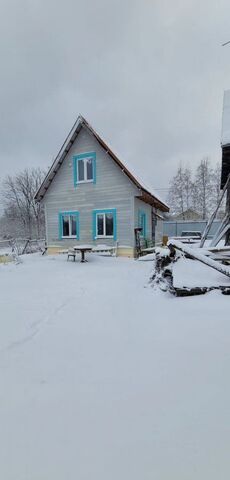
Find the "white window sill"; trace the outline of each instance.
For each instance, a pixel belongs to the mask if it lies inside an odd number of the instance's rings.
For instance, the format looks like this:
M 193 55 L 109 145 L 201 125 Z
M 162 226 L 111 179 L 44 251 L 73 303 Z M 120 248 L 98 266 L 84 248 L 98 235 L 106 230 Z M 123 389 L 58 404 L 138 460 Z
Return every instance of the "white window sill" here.
M 106 240 L 106 238 L 111 239 L 115 238 L 112 236 L 98 235 L 97 234 L 96 239 L 98 239 L 105 238 Z
M 93 183 L 94 180 L 92 178 L 91 180 L 87 180 L 77 181 L 77 185 L 80 184 L 89 183 Z
M 72 236 L 63 236 L 60 238 L 65 239 L 76 239 L 77 241 L 77 239 L 76 235 Z

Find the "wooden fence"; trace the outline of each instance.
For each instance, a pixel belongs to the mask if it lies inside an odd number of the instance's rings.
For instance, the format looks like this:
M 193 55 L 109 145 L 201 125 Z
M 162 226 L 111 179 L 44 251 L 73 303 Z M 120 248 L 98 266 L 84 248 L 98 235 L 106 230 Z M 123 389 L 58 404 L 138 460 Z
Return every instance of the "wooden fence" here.
M 16 238 L 14 239 L 0 240 L 0 254 L 4 255 L 5 254 L 11 254 L 20 255 L 38 252 L 44 252 L 46 248 L 45 239 L 40 239 Z

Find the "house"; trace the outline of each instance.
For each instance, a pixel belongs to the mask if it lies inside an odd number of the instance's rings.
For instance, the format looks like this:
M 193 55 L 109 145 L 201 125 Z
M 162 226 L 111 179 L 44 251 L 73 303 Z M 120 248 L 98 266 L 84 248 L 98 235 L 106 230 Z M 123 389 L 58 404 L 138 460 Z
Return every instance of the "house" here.
M 162 238 L 163 227 L 162 214 L 169 211 L 168 206 L 162 201 L 149 189 L 127 168 L 83 117 L 79 116 L 56 157 L 49 171 L 35 197 L 36 201 L 43 203 L 45 208 L 46 238 L 49 253 L 54 253 L 61 248 L 67 248 L 79 244 L 86 244 L 116 246 L 118 255 L 127 256 L 135 256 L 135 242 L 134 227 L 142 227 L 142 238 L 148 240 L 158 240 Z
M 183 213 L 177 214 L 170 216 L 170 220 L 181 221 L 186 220 L 186 221 L 190 220 L 193 221 L 198 220 L 202 220 L 202 216 L 197 212 L 191 208 L 186 209 Z
M 221 183 L 221 189 L 223 188 L 227 180 L 228 176 L 230 172 L 230 89 L 224 92 L 223 110 L 222 123 L 221 145 L 222 147 L 222 162 Z
M 223 112 L 222 121 L 222 134 L 221 138 L 222 154 L 222 159 L 221 182 L 221 189 L 227 190 L 226 195 L 227 198 L 226 203 L 225 217 L 223 218 L 219 232 L 219 237 L 217 237 L 217 240 L 225 235 L 225 244 L 228 245 L 230 244 L 230 184 L 228 180 L 230 172 L 230 89 L 224 92 Z

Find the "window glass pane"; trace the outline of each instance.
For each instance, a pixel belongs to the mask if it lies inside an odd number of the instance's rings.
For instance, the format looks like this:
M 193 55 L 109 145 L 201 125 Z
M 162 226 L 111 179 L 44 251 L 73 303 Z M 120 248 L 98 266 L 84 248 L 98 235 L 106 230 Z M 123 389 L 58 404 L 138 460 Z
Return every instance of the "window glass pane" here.
M 86 160 L 87 176 L 87 180 L 93 180 L 93 159 L 91 158 L 87 158 Z
M 84 160 L 78 160 L 78 181 L 84 181 Z
M 69 236 L 69 217 L 68 215 L 64 215 L 62 218 L 63 234 L 63 236 Z
M 104 235 L 104 231 L 103 224 L 104 215 L 102 214 L 98 214 L 97 217 L 97 235 Z
M 76 217 L 76 215 L 72 215 L 70 216 L 71 222 L 71 234 L 72 236 L 76 236 L 77 232 Z
M 113 236 L 113 215 L 112 213 L 110 214 L 106 214 L 106 236 Z

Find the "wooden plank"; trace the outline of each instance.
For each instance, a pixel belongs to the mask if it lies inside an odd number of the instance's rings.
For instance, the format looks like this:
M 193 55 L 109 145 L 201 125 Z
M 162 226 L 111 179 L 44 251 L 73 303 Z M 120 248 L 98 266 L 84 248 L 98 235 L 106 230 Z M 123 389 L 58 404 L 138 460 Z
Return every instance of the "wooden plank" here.
M 204 249 L 207 251 L 209 251 L 214 253 L 218 252 L 216 253 L 221 252 L 230 252 L 230 246 L 224 246 L 222 247 L 208 247 Z
M 225 255 L 217 254 L 215 254 L 211 253 L 210 257 L 208 257 L 216 261 L 222 262 L 226 262 L 227 265 L 230 261 L 230 257 Z
M 222 265 L 221 265 L 215 261 L 194 249 L 193 249 L 182 243 L 178 241 L 171 239 L 170 240 L 168 244 L 168 245 L 186 254 L 191 258 L 195 259 L 208 266 L 229 277 L 230 279 L 230 271 L 229 267 Z
M 210 218 L 202 235 L 202 237 L 200 243 L 200 247 L 202 248 L 210 230 L 212 225 L 223 199 L 229 184 L 230 179 L 230 175 L 229 175 L 223 189 L 217 205 L 216 208 Z
M 221 225 L 222 228 L 218 230 L 216 234 L 213 238 L 211 242 L 211 246 L 216 246 L 228 232 L 230 228 L 230 218 L 228 218 L 228 222 L 227 220 L 226 224 Z
M 230 288 L 226 286 L 216 286 L 212 287 L 192 287 L 194 288 L 186 287 L 182 287 L 184 288 L 178 287 L 174 287 L 174 292 L 173 292 L 176 296 L 181 297 L 189 296 L 200 295 L 204 294 L 213 290 L 221 290 L 221 292 L 225 295 L 230 295 Z

